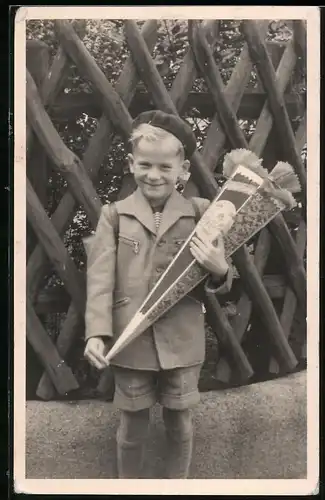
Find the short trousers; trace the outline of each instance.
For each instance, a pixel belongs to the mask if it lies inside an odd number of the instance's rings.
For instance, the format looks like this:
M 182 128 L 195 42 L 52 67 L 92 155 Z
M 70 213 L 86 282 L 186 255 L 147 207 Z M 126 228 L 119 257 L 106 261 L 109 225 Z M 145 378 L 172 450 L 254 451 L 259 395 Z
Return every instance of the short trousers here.
M 200 400 L 200 396 L 198 388 L 198 385 L 202 364 L 193 366 L 177 368 L 169 370 L 152 371 L 146 370 L 137 370 L 116 366 L 112 366 L 115 382 L 114 404 L 118 409 L 126 411 L 137 411 L 154 406 L 157 402 L 170 409 L 179 410 L 187 409 L 197 404 Z

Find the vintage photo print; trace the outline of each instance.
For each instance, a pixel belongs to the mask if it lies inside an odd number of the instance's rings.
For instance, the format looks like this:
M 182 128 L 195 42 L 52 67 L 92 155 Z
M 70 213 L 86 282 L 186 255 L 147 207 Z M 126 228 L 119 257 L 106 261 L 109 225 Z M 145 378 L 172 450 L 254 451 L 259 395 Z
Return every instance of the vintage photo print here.
M 155 494 L 205 495 L 240 494 L 308 495 L 319 492 L 319 378 L 318 374 L 319 310 L 318 282 L 319 268 L 320 28 L 318 7 L 150 6 L 146 7 L 36 6 L 17 8 L 14 33 L 14 350 L 13 478 L 15 492 L 38 494 Z

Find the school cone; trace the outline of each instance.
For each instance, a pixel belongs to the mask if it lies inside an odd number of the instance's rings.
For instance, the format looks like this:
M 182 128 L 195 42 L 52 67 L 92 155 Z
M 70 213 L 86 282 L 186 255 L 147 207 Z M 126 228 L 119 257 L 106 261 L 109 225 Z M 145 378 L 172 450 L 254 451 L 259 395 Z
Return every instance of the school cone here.
M 207 272 L 196 262 L 189 249 L 190 241 L 195 234 L 200 234 L 207 237 L 214 244 L 220 232 L 224 239 L 225 256 L 228 258 L 265 226 L 277 215 L 283 210 L 293 208 L 297 203 L 288 189 L 291 185 L 293 191 L 297 192 L 298 181 L 290 165 L 283 162 L 276 164 L 270 175 L 261 165 L 261 160 L 250 151 L 239 149 L 227 154 L 224 163 L 224 174 L 228 179 L 219 193 L 204 214 L 188 238 L 124 330 L 106 356 L 107 363 L 123 349 L 152 325 L 157 320 L 208 276 Z M 282 179 L 286 188 L 281 187 Z

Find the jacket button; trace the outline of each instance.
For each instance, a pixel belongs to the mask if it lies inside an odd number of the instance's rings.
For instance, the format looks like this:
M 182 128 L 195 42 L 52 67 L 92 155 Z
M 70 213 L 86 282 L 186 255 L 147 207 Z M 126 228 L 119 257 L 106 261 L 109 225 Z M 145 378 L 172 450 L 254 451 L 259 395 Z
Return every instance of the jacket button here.
M 158 247 L 162 247 L 165 243 L 165 241 L 164 240 L 160 240 L 157 245 Z
M 157 273 L 159 273 L 163 272 L 163 268 L 159 267 L 157 267 L 156 270 Z

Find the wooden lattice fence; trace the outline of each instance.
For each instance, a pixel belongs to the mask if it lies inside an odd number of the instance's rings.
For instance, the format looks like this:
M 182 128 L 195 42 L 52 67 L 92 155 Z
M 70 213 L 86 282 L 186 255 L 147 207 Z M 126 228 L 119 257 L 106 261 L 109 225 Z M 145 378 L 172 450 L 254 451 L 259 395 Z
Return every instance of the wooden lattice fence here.
M 81 204 L 94 230 L 102 205 L 95 187 L 97 174 L 116 133 L 127 142 L 134 115 L 145 109 L 154 108 L 181 115 L 191 107 L 198 107 L 212 119 L 202 149 L 195 152 L 191 160 L 191 177 L 184 190 L 184 196 L 198 195 L 212 199 L 218 190 L 216 166 L 227 148 L 249 148 L 262 158 L 265 167 L 270 168 L 279 160 L 288 161 L 294 166 L 302 187 L 301 210 L 292 221 L 289 216 L 278 215 L 257 237 L 253 257 L 245 245 L 232 256 L 242 288 L 234 316 L 228 317 L 215 296 L 206 297 L 207 320 L 223 347 L 224 356 L 216 364 L 216 376 L 227 383 L 233 374 L 245 383 L 253 374 L 253 369 L 241 344 L 249 328 L 252 313 L 256 311 L 261 321 L 261 336 L 269 336 L 271 348 L 270 373 L 293 371 L 306 352 L 294 353 L 289 338 L 297 310 L 304 318 L 306 309 L 306 279 L 304 259 L 306 243 L 305 206 L 306 190 L 306 173 L 301 154 L 306 142 L 305 99 L 297 100 L 289 85 L 299 57 L 299 64 L 305 65 L 305 25 L 300 21 L 293 21 L 294 38 L 284 44 L 266 44 L 265 39 L 268 22 L 242 21 L 242 28 L 246 42 L 228 83 L 225 87 L 211 49 L 218 43 L 218 21 L 199 22 L 189 21 L 189 48 L 171 88 L 167 90 L 151 56 L 156 41 L 158 21 L 148 20 L 140 31 L 135 21 L 124 21 L 125 35 L 130 53 L 114 88 L 100 69 L 82 42 L 83 25 L 61 20 L 54 22 L 60 46 L 48 71 L 41 71 L 48 64 L 46 47 L 36 42 L 27 44 L 26 96 L 27 102 L 27 220 L 33 231 L 28 232 L 27 259 L 27 339 L 39 357 L 45 370 L 38 386 L 37 395 L 44 399 L 66 394 L 79 387 L 76 378 L 64 359 L 83 332 L 83 320 L 86 296 L 85 274 L 77 268 L 62 238 Z M 97 129 L 91 138 L 81 160 L 63 142 L 50 118 L 71 119 L 81 111 L 90 110 L 99 120 Z M 45 209 L 47 182 L 46 157 L 67 181 L 68 188 L 50 218 Z M 77 67 L 81 75 L 92 84 L 94 95 L 65 96 L 62 90 L 72 62 Z M 67 313 L 56 342 L 51 339 L 40 318 L 39 313 L 61 311 L 62 307 Z M 270 256 L 271 243 L 281 252 L 285 273 L 263 274 Z M 245 113 L 257 119 L 255 131 L 248 144 L 238 119 Z M 64 284 L 65 289 L 51 294 L 45 290 L 46 278 L 51 270 L 55 270 Z M 209 91 L 201 94 L 192 93 L 193 82 L 198 75 L 204 78 Z M 119 197 L 124 197 L 134 189 L 131 177 L 125 174 Z M 253 92 L 246 89 L 255 66 L 260 84 Z M 137 92 L 137 85 L 141 79 L 148 92 Z M 294 119 L 298 104 L 301 118 L 297 127 Z M 282 302 L 280 309 L 274 305 L 274 300 Z M 100 382 L 105 382 L 106 372 Z

